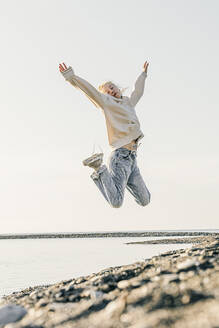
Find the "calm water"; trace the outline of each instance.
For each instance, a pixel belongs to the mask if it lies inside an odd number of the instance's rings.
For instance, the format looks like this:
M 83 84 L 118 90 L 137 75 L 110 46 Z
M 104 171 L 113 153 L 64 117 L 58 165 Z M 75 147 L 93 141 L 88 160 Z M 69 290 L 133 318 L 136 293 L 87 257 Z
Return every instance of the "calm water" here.
M 190 246 L 188 244 L 170 245 L 125 245 L 124 242 L 158 239 L 154 237 L 135 238 L 131 237 L 125 237 L 121 238 L 94 238 L 72 239 L 26 239 L 0 240 L 1 251 L 0 268 L 0 297 L 31 286 L 54 283 L 65 280 L 97 272 L 107 267 L 133 263 L 133 262 L 140 261 L 163 252 L 170 250 L 184 248 Z

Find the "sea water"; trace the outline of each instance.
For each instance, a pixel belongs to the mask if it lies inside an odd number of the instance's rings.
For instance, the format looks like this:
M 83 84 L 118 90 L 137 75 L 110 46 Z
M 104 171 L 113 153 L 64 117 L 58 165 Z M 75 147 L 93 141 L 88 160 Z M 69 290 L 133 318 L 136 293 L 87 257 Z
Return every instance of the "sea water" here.
M 130 245 L 126 245 L 127 242 L 141 241 L 155 239 L 161 239 L 157 237 L 111 237 L 109 238 L 74 238 L 62 239 L 16 239 L 0 240 L 1 253 L 0 262 L 0 297 L 7 295 L 15 291 L 19 291 L 28 287 L 33 286 L 56 283 L 63 280 L 66 280 L 90 274 L 112 266 L 117 266 L 134 263 L 138 261 L 142 261 L 153 256 L 170 250 L 184 248 L 190 246 L 187 244 L 176 244 Z

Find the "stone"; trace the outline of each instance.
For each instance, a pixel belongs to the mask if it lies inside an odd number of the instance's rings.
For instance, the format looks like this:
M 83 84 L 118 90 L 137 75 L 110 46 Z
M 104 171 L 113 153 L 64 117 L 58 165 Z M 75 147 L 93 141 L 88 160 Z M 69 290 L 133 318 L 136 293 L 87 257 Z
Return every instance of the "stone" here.
M 9 304 L 0 308 L 0 327 L 3 325 L 14 322 L 18 321 L 24 317 L 27 313 L 26 309 L 23 307 L 19 305 L 11 304 Z
M 182 262 L 178 263 L 177 268 L 180 271 L 184 271 L 195 270 L 196 268 L 199 264 L 199 262 L 193 259 L 188 259 Z

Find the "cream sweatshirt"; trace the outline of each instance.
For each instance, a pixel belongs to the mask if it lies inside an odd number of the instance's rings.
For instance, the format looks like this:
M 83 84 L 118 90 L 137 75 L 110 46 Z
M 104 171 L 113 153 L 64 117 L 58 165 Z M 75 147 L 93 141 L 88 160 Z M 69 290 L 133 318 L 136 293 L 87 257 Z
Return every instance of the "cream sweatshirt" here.
M 109 144 L 112 150 L 119 148 L 129 143 L 133 140 L 138 138 L 139 141 L 144 135 L 140 128 L 140 124 L 135 111 L 135 107 L 139 100 L 142 96 L 144 92 L 145 81 L 147 73 L 143 71 L 136 80 L 135 85 L 130 97 L 124 96 L 121 98 L 117 98 L 108 94 L 104 94 L 100 92 L 88 82 L 75 74 L 71 66 L 63 72 L 61 72 L 64 77 L 66 81 L 70 82 L 74 87 L 81 90 L 90 100 L 96 107 L 101 109 L 105 117 L 106 124 Z

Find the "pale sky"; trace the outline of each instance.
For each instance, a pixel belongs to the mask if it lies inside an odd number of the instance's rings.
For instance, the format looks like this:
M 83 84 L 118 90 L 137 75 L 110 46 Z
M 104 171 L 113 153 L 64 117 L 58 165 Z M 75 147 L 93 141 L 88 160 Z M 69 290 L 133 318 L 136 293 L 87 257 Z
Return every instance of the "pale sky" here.
M 215 0 L 135 0 L 113 0 L 109 1 L 91 0 L 70 1 L 44 0 L 2 1 L 0 17 L 1 39 L 1 73 L 0 168 L 1 226 L 0 233 L 101 231 L 167 229 L 218 229 L 219 141 L 218 123 L 219 119 L 218 105 L 219 41 L 219 2 Z M 140 207 L 127 190 L 122 208 L 111 208 L 90 177 L 93 169 L 82 166 L 82 160 L 92 155 L 94 142 L 103 149 L 105 164 L 111 151 L 108 142 L 104 116 L 81 91 L 76 89 L 65 81 L 58 69 L 60 61 L 71 65 L 77 75 L 87 80 L 96 87 L 105 80 L 111 80 L 123 87 L 129 87 L 124 94 L 129 96 L 146 59 L 149 65 L 144 94 L 136 107 L 144 137 L 138 152 L 138 164 L 147 186 L 151 193 L 151 203 L 145 207 Z

